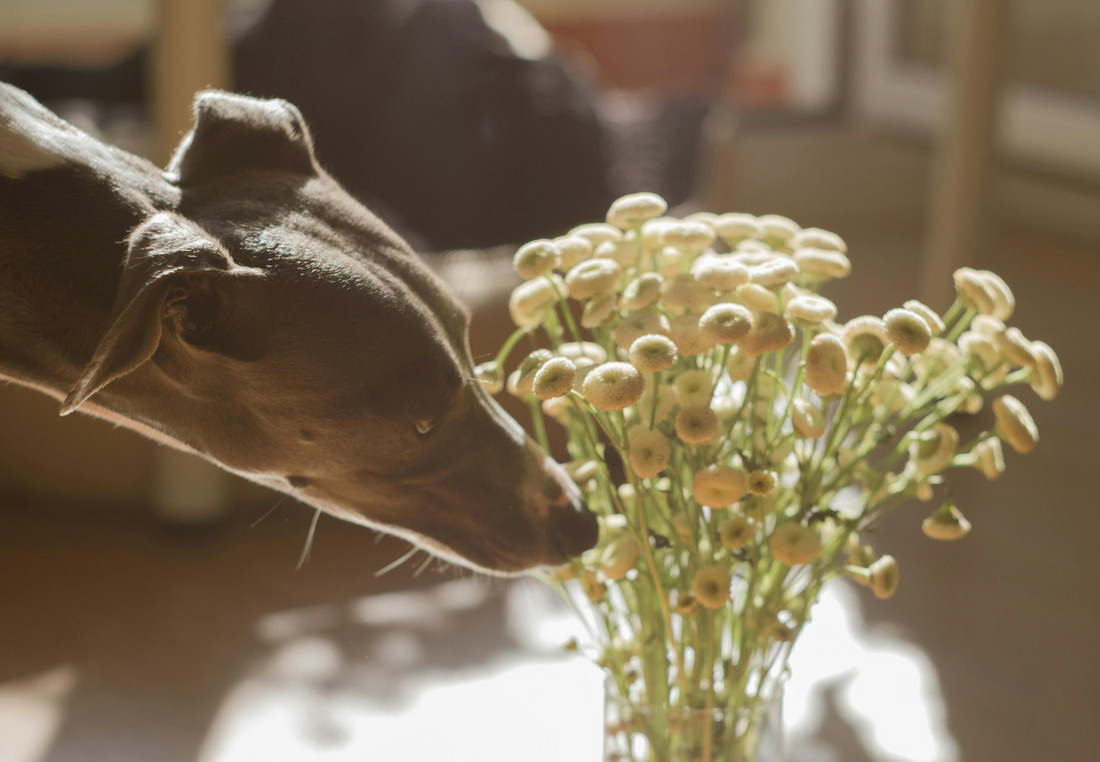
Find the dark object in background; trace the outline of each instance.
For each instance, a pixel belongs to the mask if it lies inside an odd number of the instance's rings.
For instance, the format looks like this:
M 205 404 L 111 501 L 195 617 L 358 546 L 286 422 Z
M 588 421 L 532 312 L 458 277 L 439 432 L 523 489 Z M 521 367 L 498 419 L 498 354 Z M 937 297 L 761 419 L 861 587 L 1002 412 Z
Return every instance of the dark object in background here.
M 262 17 L 234 41 L 234 90 L 259 96 L 285 98 L 299 107 L 313 130 L 319 161 L 354 195 L 377 210 L 423 249 L 482 247 L 557 234 L 580 222 L 602 218 L 613 196 L 604 136 L 592 88 L 561 59 L 528 59 L 516 55 L 505 38 L 492 29 L 473 0 L 274 0 Z M 115 104 L 145 101 L 146 50 L 139 51 L 113 68 L 95 71 L 49 68 L 0 70 L 0 76 L 45 102 L 78 97 Z

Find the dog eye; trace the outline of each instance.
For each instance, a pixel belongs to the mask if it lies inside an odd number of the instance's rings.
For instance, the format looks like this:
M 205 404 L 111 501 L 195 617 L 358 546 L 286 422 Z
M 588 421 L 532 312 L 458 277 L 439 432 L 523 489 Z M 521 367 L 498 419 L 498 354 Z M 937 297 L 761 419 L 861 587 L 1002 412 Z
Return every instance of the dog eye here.
M 438 425 L 442 421 L 443 415 L 435 419 L 426 419 L 415 422 L 415 428 L 419 437 L 423 438 L 429 435 Z

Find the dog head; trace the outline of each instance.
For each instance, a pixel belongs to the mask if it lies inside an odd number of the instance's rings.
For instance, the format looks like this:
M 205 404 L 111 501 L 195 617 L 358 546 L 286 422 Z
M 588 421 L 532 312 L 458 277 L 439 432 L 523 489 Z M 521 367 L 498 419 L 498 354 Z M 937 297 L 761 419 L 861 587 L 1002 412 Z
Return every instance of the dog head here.
M 290 104 L 211 92 L 197 97 L 195 126 L 167 168 L 180 193 L 178 209 L 153 214 L 131 232 L 120 286 L 107 332 L 62 407 L 68 413 L 90 398 L 110 400 L 111 408 L 218 462 L 229 470 L 294 495 L 330 513 L 405 537 L 441 556 L 484 570 L 507 573 L 565 561 L 595 543 L 596 524 L 564 470 L 539 449 L 473 378 L 466 311 L 398 236 L 341 189 L 317 164 L 303 117 Z

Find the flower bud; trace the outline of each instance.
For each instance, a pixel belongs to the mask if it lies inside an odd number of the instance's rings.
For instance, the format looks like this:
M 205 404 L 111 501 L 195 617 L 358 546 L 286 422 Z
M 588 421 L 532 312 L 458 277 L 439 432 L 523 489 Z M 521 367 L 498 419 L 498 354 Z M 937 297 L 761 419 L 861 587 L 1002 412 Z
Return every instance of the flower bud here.
M 590 342 L 568 342 L 560 345 L 558 349 L 559 355 L 575 361 L 582 358 L 586 358 L 592 360 L 598 364 L 605 362 L 607 359 L 607 353 L 600 345 Z
M 682 406 L 694 403 L 708 404 L 712 398 L 713 384 L 710 374 L 704 370 L 689 370 L 679 374 L 671 385 L 675 391 L 677 400 Z
M 617 241 L 622 239 L 623 235 L 622 231 L 618 228 L 612 225 L 604 223 L 587 223 L 574 228 L 567 234 L 570 236 L 579 236 L 587 239 L 591 242 L 593 249 L 608 240 Z
M 528 280 L 541 276 L 550 272 L 561 264 L 561 255 L 554 243 L 548 240 L 540 239 L 526 244 L 518 249 L 513 260 L 513 267 L 520 277 Z
M 977 380 L 981 378 L 983 387 L 990 388 L 1000 382 L 1007 374 L 1008 368 L 997 344 L 987 335 L 974 331 L 966 331 L 958 338 L 958 346 L 971 360 L 974 366 L 970 374 Z
M 615 290 L 618 285 L 621 272 L 621 268 L 618 263 L 613 260 L 604 258 L 596 258 L 583 261 L 571 269 L 565 277 L 565 282 L 571 297 L 578 300 L 586 299 Z
M 1038 442 L 1039 436 L 1036 425 L 1025 406 L 1016 397 L 1005 395 L 995 400 L 992 405 L 997 424 L 997 434 L 1011 445 L 1018 453 L 1025 454 L 1029 453 Z
M 918 355 L 927 348 L 932 336 L 932 332 L 926 321 L 916 313 L 905 309 L 892 309 L 885 314 L 883 321 L 886 328 L 887 337 L 897 350 L 906 356 Z
M 957 295 L 966 307 L 983 314 L 994 314 L 994 293 L 991 287 L 978 271 L 966 267 L 956 270 L 953 276 Z
M 775 293 L 757 283 L 747 283 L 735 288 L 734 296 L 738 301 L 753 311 L 765 312 L 779 315 L 779 305 Z
M 896 561 L 891 555 L 884 555 L 876 561 L 869 567 L 871 588 L 877 598 L 883 599 L 890 598 L 896 591 L 899 580 L 898 566 Z
M 664 229 L 662 240 L 663 244 L 688 252 L 695 252 L 700 251 L 711 245 L 716 237 L 715 231 L 707 224 L 697 221 L 677 220 L 672 222 Z
M 668 319 L 654 308 L 647 308 L 633 313 L 623 318 L 616 327 L 614 331 L 614 338 L 618 348 L 628 352 L 634 341 L 643 336 L 649 334 L 670 335 L 670 325 Z
M 637 262 L 638 252 L 637 238 L 635 232 L 630 230 L 620 241 L 606 241 L 598 245 L 593 252 L 594 257 L 611 259 L 624 267 L 633 265 Z
M 746 489 L 746 479 L 743 473 L 727 466 L 713 465 L 694 473 L 692 489 L 693 496 L 698 503 L 715 509 L 726 508 L 740 500 L 744 496 Z
M 781 215 L 770 214 L 757 217 L 757 222 L 761 226 L 763 235 L 761 239 L 775 251 L 790 251 L 788 244 L 801 229 L 794 221 Z
M 576 367 L 572 361 L 563 357 L 556 357 L 544 363 L 539 369 L 534 377 L 532 388 L 534 395 L 540 400 L 545 400 L 566 395 L 571 391 L 576 376 Z
M 707 309 L 699 320 L 699 327 L 702 333 L 719 344 L 727 345 L 737 343 L 748 333 L 752 326 L 752 314 L 748 309 L 740 305 L 729 303 L 721 303 Z
M 692 594 L 681 594 L 678 599 L 675 609 L 676 613 L 684 617 L 692 617 L 698 612 L 700 605 L 697 599 Z
M 930 342 L 928 347 L 914 363 L 914 371 L 919 378 L 935 378 L 957 363 L 962 359 L 962 353 L 956 345 L 935 336 Z
M 519 374 L 515 385 L 518 392 L 525 392 L 531 390 L 535 376 L 541 367 L 555 356 L 548 349 L 538 349 L 531 352 L 520 364 L 517 370 Z
M 731 576 L 727 570 L 717 565 L 711 565 L 700 568 L 696 573 L 692 583 L 692 590 L 697 601 L 704 607 L 711 610 L 720 608 L 730 600 L 730 594 Z
M 623 309 L 627 311 L 639 310 L 655 303 L 659 297 L 663 278 L 659 273 L 648 272 L 640 275 L 631 281 L 624 290 L 621 302 Z
M 485 388 L 490 395 L 495 395 L 504 389 L 504 371 L 500 364 L 495 361 L 490 361 L 477 365 L 474 370 L 475 377 Z
M 990 271 L 978 271 L 986 286 L 986 290 L 992 294 L 993 302 L 992 315 L 1002 320 L 1008 320 L 1015 311 L 1015 299 L 1013 293 L 1001 277 Z
M 617 199 L 611 206 L 607 214 L 607 223 L 625 230 L 642 224 L 647 220 L 661 216 L 667 209 L 667 203 L 658 195 L 651 193 L 635 193 Z
M 970 532 L 971 525 L 957 508 L 952 500 L 948 499 L 944 504 L 922 523 L 922 531 L 929 538 L 939 540 L 955 540 L 960 539 Z
M 630 345 L 629 358 L 632 364 L 642 372 L 655 372 L 672 368 L 676 362 L 677 356 L 676 345 L 668 337 L 657 334 L 651 334 L 640 337 Z
M 675 430 L 680 439 L 686 443 L 699 444 L 708 443 L 717 435 L 717 417 L 706 403 L 690 403 L 681 407 L 675 421 Z
M 723 546 L 731 550 L 736 550 L 744 547 L 752 541 L 755 530 L 748 518 L 741 514 L 736 514 L 719 525 L 719 539 Z
M 776 527 L 768 541 L 775 558 L 788 566 L 794 566 L 809 563 L 816 558 L 821 549 L 821 539 L 817 532 L 795 521 L 789 521 Z
M 640 372 L 630 364 L 621 362 L 609 362 L 595 368 L 586 375 L 582 387 L 582 393 L 586 400 L 601 411 L 615 411 L 622 410 L 637 403 L 644 390 L 644 380 Z
M 837 337 L 827 333 L 821 333 L 813 339 L 808 350 L 805 368 L 806 384 L 821 397 L 841 395 L 847 387 L 847 357 L 842 343 Z
M 636 475 L 641 478 L 653 478 L 663 471 L 669 462 L 670 454 L 670 445 L 668 439 L 661 432 L 648 428 L 648 417 L 645 424 L 637 425 L 628 430 L 627 437 L 630 463 Z

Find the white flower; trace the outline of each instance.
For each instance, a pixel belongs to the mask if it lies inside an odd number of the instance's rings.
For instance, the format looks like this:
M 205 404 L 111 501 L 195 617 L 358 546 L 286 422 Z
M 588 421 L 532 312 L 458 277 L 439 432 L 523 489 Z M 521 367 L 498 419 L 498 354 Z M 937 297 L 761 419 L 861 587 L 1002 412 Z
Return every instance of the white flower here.
M 558 349 L 558 354 L 575 361 L 580 358 L 585 358 L 593 360 L 597 364 L 604 363 L 607 359 L 606 351 L 599 345 L 591 342 L 568 342 L 560 345 Z
M 778 257 L 754 266 L 749 269 L 749 276 L 750 282 L 772 289 L 779 287 L 797 277 L 799 273 L 799 267 L 793 259 L 782 257 Z
M 532 390 L 536 398 L 543 401 L 568 394 L 572 388 L 576 374 L 576 367 L 572 361 L 563 357 L 556 357 L 544 362 L 533 378 Z
M 766 353 L 779 351 L 792 343 L 793 339 L 793 329 L 785 318 L 768 312 L 754 312 L 752 316 L 752 326 L 748 333 L 742 338 L 739 345 L 742 351 L 749 355 L 758 356 Z
M 546 310 L 559 300 L 559 291 L 563 296 L 566 292 L 565 282 L 558 276 L 552 273 L 553 284 L 545 278 L 539 278 L 522 283 L 513 290 L 509 300 L 509 310 L 512 318 L 517 326 L 526 327 L 538 326 L 544 318 Z M 557 293 L 554 289 L 555 284 L 559 288 Z
M 582 393 L 586 400 L 599 410 L 606 411 L 619 411 L 636 404 L 644 392 L 644 380 L 640 372 L 630 364 L 621 362 L 610 362 L 596 367 L 587 374 L 582 385 Z
M 701 330 L 699 323 L 701 316 L 697 313 L 688 313 L 674 318 L 670 321 L 669 337 L 673 340 L 682 356 L 690 356 L 700 354 L 708 351 L 714 347 L 716 343 L 712 337 Z
M 530 242 L 519 248 L 514 256 L 513 265 L 516 272 L 524 279 L 533 279 L 550 272 L 561 264 L 561 255 L 554 243 L 548 240 L 542 239 Z
M 622 300 L 622 308 L 627 311 L 635 311 L 649 306 L 655 303 L 659 297 L 663 278 L 659 273 L 647 272 L 632 280 L 627 286 L 623 293 Z
M 615 290 L 618 285 L 621 272 L 621 266 L 613 260 L 602 258 L 595 258 L 583 261 L 571 269 L 564 278 L 571 297 L 578 300 L 585 299 Z
M 997 423 L 997 431 L 1000 437 L 1011 445 L 1018 453 L 1027 454 L 1034 448 L 1039 439 L 1037 428 L 1026 407 L 1019 400 L 1009 395 L 1005 395 L 994 400 L 992 407 Z
M 607 223 L 619 228 L 626 229 L 640 225 L 646 221 L 664 214 L 667 208 L 667 203 L 658 195 L 651 193 L 637 193 L 621 197 L 612 204 L 607 214 Z
M 746 283 L 736 288 L 735 295 L 737 300 L 755 312 L 766 312 L 777 315 L 779 314 L 779 306 L 776 294 L 765 287 L 755 283 Z
M 680 220 L 669 224 L 663 230 L 662 244 L 672 246 L 684 251 L 693 252 L 700 251 L 713 243 L 716 237 L 715 231 L 708 225 L 701 222 Z
M 825 250 L 833 250 L 847 254 L 847 245 L 837 234 L 817 228 L 805 228 L 796 233 L 790 242 L 790 246 L 796 250 L 802 248 L 813 248 Z
M 975 366 L 970 373 L 976 379 L 983 379 L 982 386 L 988 389 L 1002 381 L 1008 372 L 1008 368 L 997 344 L 987 335 L 974 331 L 967 331 L 959 336 L 958 343 L 959 348 L 970 357 Z
M 730 599 L 730 587 L 732 579 L 730 573 L 722 567 L 717 565 L 711 565 L 700 568 L 696 573 L 692 582 L 692 591 L 699 604 L 708 609 L 718 609 L 725 605 Z
M 932 332 L 926 321 L 918 314 L 906 309 L 892 309 L 886 313 L 883 320 L 888 338 L 897 350 L 907 357 L 923 352 L 928 346 L 932 336 Z
M 994 340 L 1001 351 L 1009 362 L 1021 367 L 1035 367 L 1038 361 L 1032 343 L 1026 339 L 1018 328 L 1012 327 L 994 335 Z
M 922 532 L 931 539 L 944 540 L 948 541 L 960 539 L 970 532 L 972 526 L 957 508 L 953 501 L 949 499 L 927 519 L 922 523 Z
M 978 271 L 966 267 L 956 270 L 953 275 L 957 296 L 963 303 L 967 307 L 983 314 L 993 314 L 995 294 L 992 287 Z
M 792 521 L 778 525 L 769 540 L 769 544 L 775 558 L 788 566 L 794 566 L 809 563 L 816 558 L 821 549 L 821 538 L 815 531 L 797 522 Z
M 675 429 L 677 434 L 684 442 L 696 444 L 708 443 L 717 435 L 717 418 L 715 414 L 706 403 L 691 403 L 681 407 L 675 421 Z
M 656 407 L 654 407 L 654 388 L 650 387 L 646 389 L 635 407 L 641 421 L 648 426 L 650 422 L 659 423 L 668 419 L 676 405 L 675 392 L 668 384 L 661 384 L 656 387 L 657 391 Z
M 714 290 L 721 291 L 732 291 L 749 280 L 749 269 L 730 255 L 704 254 L 695 260 L 692 264 L 691 271 L 699 282 Z
M 776 251 L 789 251 L 788 244 L 801 229 L 794 221 L 781 215 L 770 214 L 757 217 L 757 222 L 762 228 L 763 234 L 760 238 Z
M 881 319 L 871 316 L 861 316 L 850 321 L 845 325 L 842 336 L 850 359 L 857 364 L 862 363 L 873 365 L 877 363 L 889 339 L 885 324 Z
M 841 395 L 847 387 L 847 357 L 842 342 L 837 337 L 827 333 L 821 333 L 812 340 L 807 355 L 805 371 L 807 385 L 816 393 L 823 397 Z
M 638 544 L 631 533 L 624 533 L 607 545 L 601 555 L 600 568 L 608 579 L 618 580 L 623 579 L 630 570 L 634 568 L 640 552 Z
M 677 358 L 677 352 L 676 345 L 668 337 L 657 334 L 648 334 L 637 339 L 631 346 L 629 350 L 629 357 L 632 364 L 642 372 L 655 372 L 672 368 Z
M 682 405 L 694 403 L 709 403 L 712 396 L 713 384 L 710 374 L 704 370 L 688 370 L 679 374 L 672 384 L 678 402 Z
M 748 214 L 729 213 L 720 215 L 711 225 L 714 229 L 732 249 L 741 241 L 747 239 L 760 239 L 764 233 L 763 229 L 754 216 Z
M 698 322 L 700 330 L 711 339 L 720 344 L 728 345 L 737 343 L 748 333 L 752 326 L 752 314 L 747 308 L 740 305 L 729 303 L 723 303 L 712 306 L 705 311 Z
M 614 338 L 618 347 L 624 351 L 628 351 L 633 342 L 642 336 L 649 334 L 670 335 L 670 325 L 668 319 L 654 308 L 647 308 L 633 313 L 623 318 L 614 330 Z
M 719 539 L 723 546 L 729 549 L 734 550 L 745 547 L 752 541 L 756 529 L 747 517 L 736 512 L 733 516 L 719 525 Z
M 896 591 L 899 580 L 899 572 L 896 560 L 891 555 L 884 555 L 872 564 L 869 568 L 872 591 L 880 599 L 890 598 Z
M 668 463 L 670 456 L 670 445 L 667 437 L 659 431 L 650 428 L 645 424 L 639 424 L 628 430 L 627 437 L 630 463 L 636 475 L 641 478 L 654 478 L 664 470 Z M 644 419 L 648 422 L 648 416 Z
M 1005 465 L 1001 440 L 994 436 L 979 443 L 972 449 L 975 456 L 975 466 L 990 480 L 996 480 L 1005 470 Z
M 692 488 L 693 496 L 698 503 L 715 509 L 726 508 L 740 500 L 746 492 L 745 474 L 726 466 L 712 465 L 694 473 Z
M 1003 279 L 991 271 L 985 271 L 979 271 L 980 276 L 986 284 L 986 290 L 992 294 L 993 304 L 992 315 L 1002 320 L 1008 320 L 1015 311 L 1015 297 Z
M 514 385 L 517 391 L 522 393 L 531 390 L 535 376 L 544 364 L 553 359 L 553 353 L 546 349 L 536 349 L 524 358 L 517 370 L 518 375 Z
M 714 290 L 697 281 L 692 273 L 679 273 L 665 280 L 661 287 L 661 296 L 666 307 L 676 310 L 704 310 L 714 302 Z
M 911 300 L 904 303 L 903 307 L 923 318 L 935 336 L 945 331 L 945 326 L 939 315 L 933 310 L 917 300 Z
M 769 495 L 775 488 L 777 484 L 776 476 L 773 472 L 762 469 L 757 469 L 748 474 L 746 480 L 747 491 L 751 494 L 760 497 Z
M 732 350 L 726 364 L 726 369 L 732 381 L 746 381 L 750 378 L 756 362 L 756 357 L 748 354 L 735 347 Z
M 629 231 L 620 241 L 606 241 L 598 245 L 593 252 L 594 257 L 610 259 L 625 267 L 636 264 L 638 256 L 638 250 L 634 231 Z
M 590 223 L 581 225 L 572 229 L 568 234 L 570 236 L 579 236 L 588 239 L 591 243 L 593 248 L 608 240 L 617 241 L 622 239 L 623 235 L 622 231 L 611 225 L 604 223 Z
M 939 422 L 910 443 L 909 454 L 919 472 L 926 475 L 937 474 L 945 468 L 955 454 L 959 440 L 958 432 L 954 428 L 947 424 Z
M 1032 352 L 1035 358 L 1035 372 L 1038 376 L 1037 380 L 1033 380 L 1031 386 L 1042 400 L 1050 400 L 1055 398 L 1062 388 L 1064 381 L 1062 368 L 1059 359 L 1053 350 L 1045 343 L 1038 341 L 1031 343 Z
M 791 414 L 793 426 L 800 436 L 811 439 L 817 439 L 824 434 L 826 427 L 826 422 L 822 411 L 814 405 L 802 399 L 796 399 L 793 404 Z
M 609 292 L 594 297 L 585 304 L 581 319 L 581 326 L 588 328 L 595 328 L 606 324 L 616 312 L 618 298 L 614 292 Z
M 798 295 L 786 303 L 785 314 L 787 318 L 797 325 L 804 326 L 811 326 L 836 317 L 837 313 L 837 308 L 829 299 L 815 295 Z
M 554 243 L 560 254 L 560 267 L 567 271 L 592 255 L 594 247 L 591 240 L 583 236 L 577 235 L 568 235 L 554 239 Z

